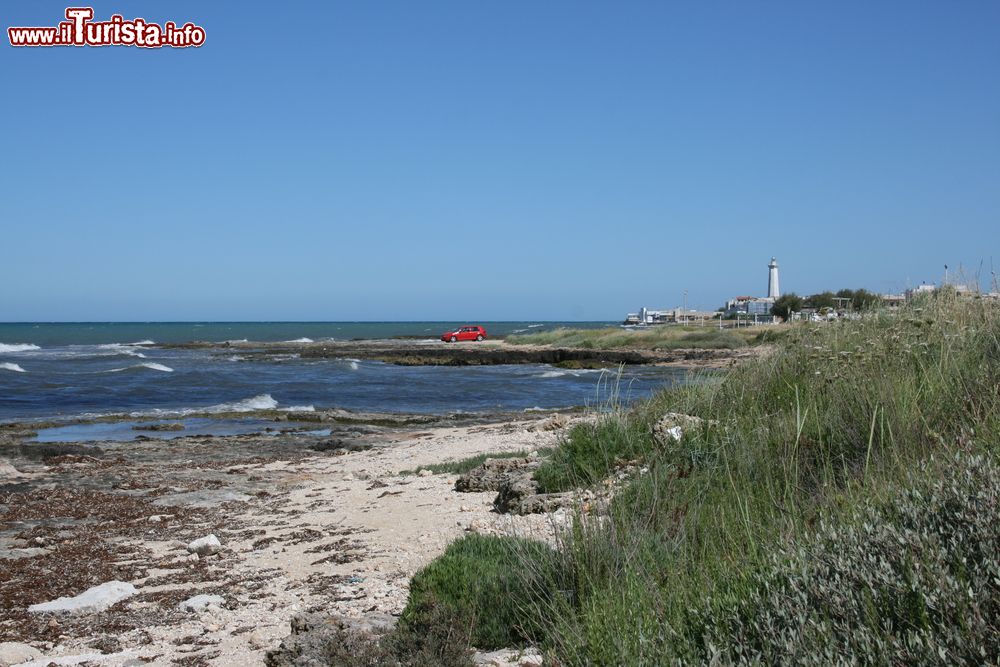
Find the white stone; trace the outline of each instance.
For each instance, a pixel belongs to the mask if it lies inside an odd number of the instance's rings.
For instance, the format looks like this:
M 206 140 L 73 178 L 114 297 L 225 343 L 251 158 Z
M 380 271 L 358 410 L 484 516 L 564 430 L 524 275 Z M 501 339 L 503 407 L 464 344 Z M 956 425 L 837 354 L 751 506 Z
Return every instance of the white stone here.
M 8 667 L 39 658 L 42 656 L 41 651 L 29 645 L 16 642 L 4 642 L 0 644 L 0 667 Z
M 132 584 L 119 581 L 111 581 L 91 588 L 75 597 L 62 597 L 52 601 L 33 605 L 27 608 L 30 613 L 61 613 L 78 614 L 95 613 L 105 610 L 120 601 L 137 594 L 137 590 Z
M 205 556 L 217 553 L 223 548 L 218 538 L 213 534 L 210 535 L 193 541 L 187 545 L 187 550 L 192 553 L 196 553 L 200 556 Z
M 541 654 L 537 653 L 530 653 L 530 652 L 522 656 L 518 664 L 521 667 L 541 667 L 543 664 L 543 658 Z
M 222 596 L 205 594 L 201 594 L 192 597 L 180 603 L 178 606 L 182 611 L 201 612 L 211 606 L 218 607 L 223 607 L 225 604 L 225 600 Z
M 24 476 L 24 473 L 19 472 L 7 459 L 0 459 L 0 478 L 19 478 Z
M 428 477 L 434 474 L 432 471 L 428 469 L 422 469 L 417 473 L 421 477 Z

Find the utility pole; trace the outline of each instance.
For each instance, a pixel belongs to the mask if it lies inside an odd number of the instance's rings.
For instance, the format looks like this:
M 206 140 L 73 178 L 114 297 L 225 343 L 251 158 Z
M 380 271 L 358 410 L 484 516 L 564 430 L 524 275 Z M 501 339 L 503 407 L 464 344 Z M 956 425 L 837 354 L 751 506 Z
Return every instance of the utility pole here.
M 687 302 L 688 290 L 685 289 L 683 292 L 683 306 L 682 311 L 685 324 L 687 321 Z

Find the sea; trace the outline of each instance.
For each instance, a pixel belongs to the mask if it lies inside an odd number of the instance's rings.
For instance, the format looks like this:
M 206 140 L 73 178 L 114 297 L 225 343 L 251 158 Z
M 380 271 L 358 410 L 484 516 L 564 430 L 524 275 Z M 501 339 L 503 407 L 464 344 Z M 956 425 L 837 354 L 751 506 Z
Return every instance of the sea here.
M 150 322 L 146 323 L 0 323 L 0 422 L 88 418 L 110 415 L 137 417 L 182 417 L 196 413 L 247 412 L 264 409 L 303 411 L 331 408 L 379 412 L 448 414 L 509 412 L 605 406 L 611 401 L 630 402 L 684 380 L 682 369 L 635 365 L 619 370 L 570 370 L 545 365 L 449 366 L 401 366 L 359 359 L 303 359 L 295 355 L 248 356 L 222 346 L 226 341 L 310 341 L 408 338 L 433 339 L 462 322 Z M 616 325 L 608 322 L 524 322 L 478 322 L 493 336 L 546 331 L 561 327 L 594 328 Z M 163 349 L 156 344 L 209 341 L 219 345 L 196 349 Z

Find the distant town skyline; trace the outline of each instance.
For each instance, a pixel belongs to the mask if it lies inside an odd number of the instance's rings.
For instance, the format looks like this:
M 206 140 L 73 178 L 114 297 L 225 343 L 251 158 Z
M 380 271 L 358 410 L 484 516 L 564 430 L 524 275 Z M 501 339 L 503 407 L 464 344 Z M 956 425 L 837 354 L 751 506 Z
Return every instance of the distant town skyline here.
M 191 21 L 207 31 L 200 48 L 148 50 L 124 47 L 3 48 L 4 124 L 0 282 L 0 321 L 324 320 L 613 320 L 641 305 L 676 307 L 714 309 L 737 294 L 767 295 L 762 263 L 779 258 L 782 293 L 860 288 L 889 293 L 942 279 L 945 265 L 978 272 L 986 288 L 994 249 L 1000 248 L 1000 90 L 995 73 L 1000 57 L 1000 4 L 916 2 L 736 5 L 548 2 L 464 3 L 248 2 L 232 5 L 184 0 L 156 5 L 94 4 L 95 18 L 138 14 L 153 22 Z M 64 16 L 65 2 L 5 2 L 3 26 L 55 25 Z

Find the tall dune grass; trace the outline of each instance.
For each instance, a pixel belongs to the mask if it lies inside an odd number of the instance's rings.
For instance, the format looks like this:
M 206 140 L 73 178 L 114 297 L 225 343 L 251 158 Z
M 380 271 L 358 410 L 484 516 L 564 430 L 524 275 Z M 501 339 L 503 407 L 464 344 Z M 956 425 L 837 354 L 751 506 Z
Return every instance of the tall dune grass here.
M 483 614 L 494 604 L 517 610 L 517 620 L 559 665 L 744 663 L 914 663 L 995 662 L 1000 652 L 1000 560 L 996 557 L 1000 478 L 996 463 L 1000 433 L 1000 307 L 945 292 L 896 313 L 869 313 L 857 321 L 801 325 L 787 329 L 776 353 L 738 367 L 722 379 L 671 389 L 630 410 L 610 410 L 593 425 L 576 427 L 537 475 L 546 491 L 596 483 L 627 460 L 644 468 L 602 512 L 580 513 L 558 543 L 555 568 L 549 555 L 537 567 L 529 557 L 494 563 L 532 581 L 532 595 L 476 602 Z M 650 427 L 664 412 L 680 412 L 704 418 L 706 427 L 688 431 L 679 443 L 654 443 Z

